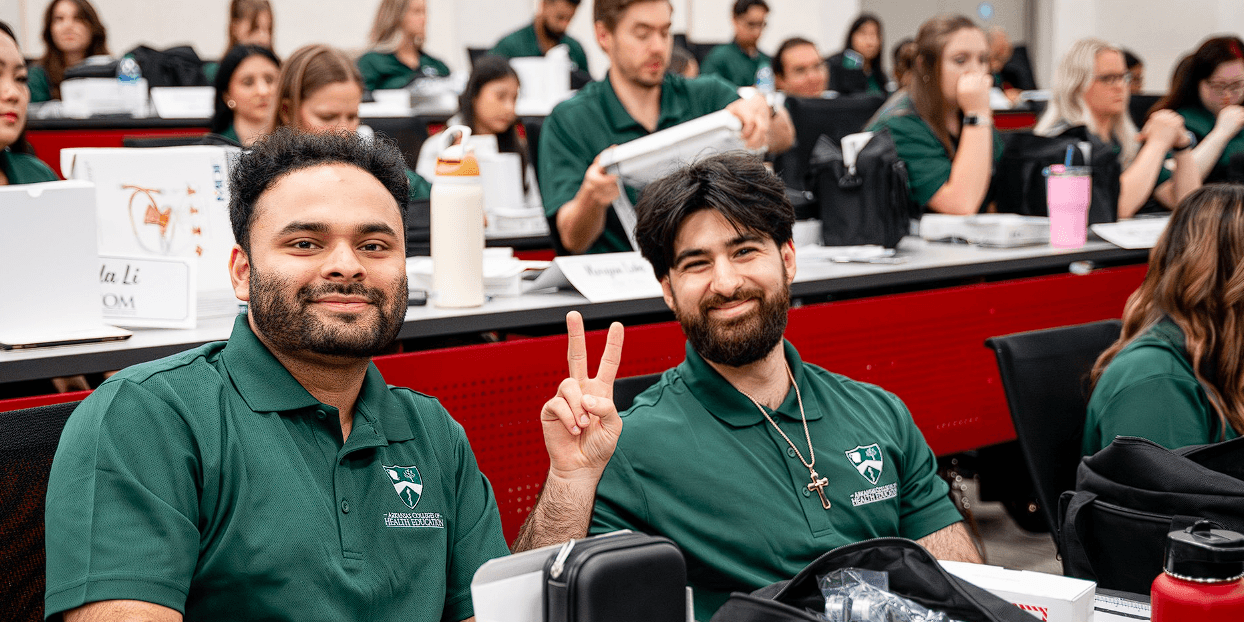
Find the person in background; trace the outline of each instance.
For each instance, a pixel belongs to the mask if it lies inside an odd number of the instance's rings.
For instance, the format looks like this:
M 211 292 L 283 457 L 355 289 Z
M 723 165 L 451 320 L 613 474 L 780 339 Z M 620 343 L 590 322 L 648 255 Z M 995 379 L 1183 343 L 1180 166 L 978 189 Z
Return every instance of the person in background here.
M 1127 83 L 1130 77 L 1119 49 L 1098 39 L 1084 39 L 1073 44 L 1056 69 L 1049 105 L 1034 129 L 1034 133 L 1045 136 L 1056 136 L 1073 127 L 1082 126 L 1117 152 L 1122 169 L 1116 215 L 1121 219 L 1133 217 L 1152 196 L 1164 207 L 1171 210 L 1189 193 L 1201 184 L 1190 149 L 1194 144 L 1194 136 L 1185 130 L 1182 118 L 1173 111 L 1159 111 L 1151 115 L 1139 133 L 1129 115 Z M 1164 166 L 1167 154 L 1174 150 L 1174 173 Z
M 270 133 L 276 127 L 277 82 L 281 63 L 269 48 L 254 45 L 240 44 L 230 49 L 221 61 L 215 82 L 215 112 L 211 121 L 210 131 L 230 139 L 248 148 L 260 137 Z
M 699 76 L 699 64 L 694 55 L 686 49 L 680 46 L 675 45 L 672 50 L 670 62 L 666 72 L 686 78 L 695 78 Z
M 508 58 L 533 57 L 542 56 L 556 45 L 565 44 L 569 49 L 569 56 L 575 70 L 588 71 L 587 57 L 583 47 L 578 41 L 566 33 L 567 29 L 577 10 L 581 0 L 540 0 L 533 23 L 502 38 L 489 53 Z
M 1209 38 L 1186 61 L 1176 73 L 1168 94 L 1154 106 L 1155 110 L 1173 110 L 1182 117 L 1186 128 L 1196 136 L 1198 143 L 1191 153 L 1197 169 L 1203 181 L 1221 181 L 1226 179 L 1226 169 L 1232 157 L 1244 152 L 1244 72 L 1244 43 L 1237 36 Z
M 1123 49 L 1124 60 L 1128 72 L 1131 76 L 1131 81 L 1129 87 L 1130 93 L 1134 95 L 1142 93 L 1144 86 L 1145 66 L 1142 60 L 1131 51 Z
M 827 67 L 814 43 L 801 37 L 792 37 L 781 43 L 773 59 L 773 68 L 777 90 L 789 96 L 811 98 L 821 97 L 827 88 L 829 75 Z
M 562 250 L 570 253 L 631 251 L 625 229 L 611 205 L 620 193 L 618 178 L 599 165 L 600 154 L 607 148 L 725 109 L 742 122 L 741 134 L 748 148 L 767 147 L 772 154 L 787 150 L 793 141 L 793 126 L 784 107 L 771 108 L 760 94 L 741 100 L 736 88 L 713 75 L 689 80 L 666 72 L 672 50 L 672 4 L 667 0 L 595 0 L 593 7 L 597 42 L 609 57 L 610 69 L 606 79 L 587 85 L 572 98 L 559 104 L 544 121 L 539 144 L 539 180 L 545 211 Z M 633 205 L 639 194 L 629 187 L 625 189 Z
M 363 78 L 359 70 L 344 53 L 327 45 L 312 44 L 295 51 L 286 61 L 278 78 L 276 127 L 290 127 L 305 132 L 315 133 L 349 131 L 357 132 L 361 124 L 359 112 L 364 86 Z M 430 182 L 406 168 L 411 201 L 429 198 L 431 189 Z
M 65 70 L 94 55 L 109 55 L 106 30 L 93 5 L 87 0 L 53 0 L 45 12 L 42 38 L 45 46 L 45 52 L 37 67 L 31 67 L 29 78 L 31 101 L 40 102 L 60 98 L 60 85 L 64 78 Z
M 990 50 L 990 70 L 993 77 L 993 86 L 1001 90 L 1012 104 L 1016 102 L 1022 92 L 1021 88 L 1014 84 L 1007 75 L 1006 68 L 1014 53 L 1014 49 L 1005 30 L 997 26 L 990 28 L 987 36 Z
M 423 49 L 426 38 L 427 14 L 427 0 L 381 0 L 370 34 L 371 50 L 358 59 L 358 67 L 363 77 L 365 90 L 402 88 L 418 77 L 444 77 L 450 74 L 449 68 L 441 61 L 425 53 Z
M 231 0 L 229 13 L 228 40 L 226 53 L 239 44 L 250 45 L 273 49 L 273 13 L 269 0 Z M 214 82 L 220 63 L 212 62 L 204 64 L 204 72 L 209 82 Z
M 857 17 L 848 30 L 843 51 L 830 57 L 827 61 L 829 68 L 829 89 L 844 95 L 858 94 L 885 95 L 888 91 L 888 78 L 882 67 L 882 52 L 884 48 L 884 41 L 881 23 L 878 17 L 867 12 Z
M 33 155 L 24 135 L 30 94 L 28 83 L 29 70 L 19 47 L 13 31 L 7 23 L 0 21 L 0 185 L 10 185 L 54 181 L 59 178 L 48 166 Z
M 464 125 L 471 129 L 472 136 L 495 135 L 499 152 L 516 154 L 520 157 L 525 206 L 542 206 L 534 169 L 531 165 L 527 141 L 519 132 L 518 119 L 515 109 L 520 87 L 519 77 L 503 56 L 487 55 L 476 61 L 467 84 L 459 99 L 459 112 L 448 120 L 447 126 Z M 435 134 L 423 143 L 418 158 L 416 172 L 425 179 L 434 177 L 439 150 L 444 146 L 443 131 Z
M 905 89 L 910 86 L 912 71 L 915 62 L 917 47 L 913 38 L 908 37 L 901 40 L 894 47 L 892 53 L 894 69 L 894 78 L 898 89 Z
M 1129 298 L 1124 310 L 1122 336 L 1099 357 L 1092 371 L 1093 389 L 1087 410 L 1081 453 L 1088 456 L 1104 448 L 1118 435 L 1139 436 L 1171 449 L 1232 439 L 1244 432 L 1244 311 L 1244 294 L 1238 284 L 1244 281 L 1244 185 L 1213 184 L 1193 192 L 1178 206 L 1150 255 L 1148 272 L 1139 288 Z
M 759 40 L 767 23 L 767 17 L 770 10 L 768 4 L 763 0 L 735 0 L 733 7 L 733 24 L 735 35 L 733 43 L 716 46 L 706 55 L 700 69 L 702 75 L 715 74 L 736 86 L 753 86 L 757 84 L 757 78 L 762 69 L 770 65 L 771 59 L 757 48 Z
M 989 54 L 984 33 L 970 18 L 963 16 L 941 16 L 926 21 L 918 32 L 911 84 L 906 91 L 891 98 L 867 125 L 869 131 L 884 129 L 890 131 L 900 158 L 905 162 L 909 176 L 909 188 L 911 199 L 929 211 L 963 215 L 977 213 L 986 203 L 994 163 L 1001 157 L 1002 145 L 993 124 L 989 99 L 992 77 L 988 74 Z

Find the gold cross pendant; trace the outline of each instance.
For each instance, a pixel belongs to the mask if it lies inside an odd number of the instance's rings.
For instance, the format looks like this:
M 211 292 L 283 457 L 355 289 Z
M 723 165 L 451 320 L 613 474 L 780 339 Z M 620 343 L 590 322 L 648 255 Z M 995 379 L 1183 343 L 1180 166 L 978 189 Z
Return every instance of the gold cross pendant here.
M 831 508 L 831 504 L 824 493 L 824 489 L 829 483 L 827 478 L 820 477 L 818 473 L 814 470 L 810 470 L 811 483 L 806 486 L 809 491 L 815 491 L 820 498 L 823 508 L 827 510 Z

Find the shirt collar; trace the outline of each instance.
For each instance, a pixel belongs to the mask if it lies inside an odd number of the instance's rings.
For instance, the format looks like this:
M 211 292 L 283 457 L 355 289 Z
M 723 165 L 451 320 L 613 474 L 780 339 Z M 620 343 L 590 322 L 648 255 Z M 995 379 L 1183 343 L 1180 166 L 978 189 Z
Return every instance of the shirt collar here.
M 630 131 L 639 131 L 647 135 L 648 130 L 632 117 L 619 100 L 608 73 L 602 82 L 604 107 L 606 120 L 615 134 Z M 682 78 L 666 73 L 661 84 L 660 111 L 657 129 L 663 129 L 686 116 L 687 101 L 679 95 L 682 91 L 677 82 Z
M 706 410 L 723 422 L 734 427 L 745 427 L 755 425 L 766 420 L 754 403 L 735 388 L 698 354 L 688 341 L 686 347 L 686 359 L 679 365 L 678 370 L 692 394 Z M 797 351 L 789 341 L 783 340 L 784 354 L 799 387 L 808 421 L 822 418 L 822 411 L 815 398 L 815 393 L 806 382 L 807 375 Z M 801 420 L 799 403 L 795 390 L 790 390 L 785 399 L 776 411 L 781 416 L 796 422 Z

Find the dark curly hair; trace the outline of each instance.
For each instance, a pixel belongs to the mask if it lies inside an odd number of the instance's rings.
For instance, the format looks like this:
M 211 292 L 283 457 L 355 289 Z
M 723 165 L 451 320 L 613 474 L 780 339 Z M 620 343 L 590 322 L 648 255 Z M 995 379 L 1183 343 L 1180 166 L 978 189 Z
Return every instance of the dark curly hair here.
M 635 208 L 638 217 L 635 234 L 642 255 L 653 265 L 656 278 L 667 277 L 674 259 L 675 241 L 683 221 L 696 212 L 707 209 L 715 210 L 741 231 L 757 232 L 772 240 L 780 247 L 791 239 L 795 215 L 793 206 L 786 195 L 784 182 L 764 167 L 762 158 L 743 152 L 729 152 L 700 160 L 648 185 Z
M 289 173 L 319 165 L 340 163 L 355 166 L 372 175 L 388 190 L 397 203 L 405 226 L 409 199 L 409 183 L 405 173 L 406 167 L 402 154 L 394 142 L 380 137 L 365 139 L 352 132 L 309 134 L 289 128 L 278 128 L 275 132 L 256 142 L 250 150 L 243 153 L 233 165 L 230 172 L 230 218 L 235 239 L 244 252 L 250 253 L 250 231 L 255 218 L 255 206 L 261 196 L 277 181 Z

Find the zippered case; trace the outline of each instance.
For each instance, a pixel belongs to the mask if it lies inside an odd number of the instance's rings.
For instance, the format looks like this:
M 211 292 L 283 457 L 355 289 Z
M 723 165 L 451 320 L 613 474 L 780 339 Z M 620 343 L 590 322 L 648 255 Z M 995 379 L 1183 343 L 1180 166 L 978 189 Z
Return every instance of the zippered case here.
M 545 563 L 544 606 L 545 622 L 620 622 L 627 621 L 660 622 L 685 622 L 687 606 L 685 561 L 679 548 L 670 539 L 637 533 L 621 532 L 568 542 Z

